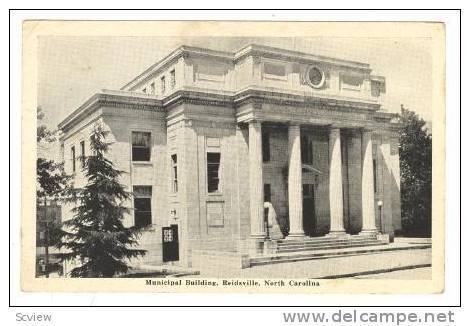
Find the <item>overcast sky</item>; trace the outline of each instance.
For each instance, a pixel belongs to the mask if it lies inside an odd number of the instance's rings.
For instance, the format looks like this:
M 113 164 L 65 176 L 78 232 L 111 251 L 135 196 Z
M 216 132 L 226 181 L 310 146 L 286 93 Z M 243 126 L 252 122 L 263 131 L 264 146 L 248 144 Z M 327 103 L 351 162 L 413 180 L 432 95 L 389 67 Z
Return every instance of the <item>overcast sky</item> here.
M 185 39 L 181 38 L 145 37 L 75 37 L 45 36 L 39 38 L 38 103 L 46 115 L 44 121 L 52 129 L 68 115 L 92 95 L 100 89 L 118 89 L 175 48 L 182 44 L 226 51 L 235 51 L 249 43 L 255 43 L 315 54 L 369 63 L 373 74 L 383 75 L 386 79 L 386 101 L 383 106 L 391 112 L 399 112 L 400 104 L 415 111 L 428 121 L 432 120 L 430 107 L 431 101 L 432 79 L 431 67 L 432 61 L 429 39 L 419 38 L 402 38 L 398 39 L 382 38 L 231 38 L 209 38 L 205 37 Z

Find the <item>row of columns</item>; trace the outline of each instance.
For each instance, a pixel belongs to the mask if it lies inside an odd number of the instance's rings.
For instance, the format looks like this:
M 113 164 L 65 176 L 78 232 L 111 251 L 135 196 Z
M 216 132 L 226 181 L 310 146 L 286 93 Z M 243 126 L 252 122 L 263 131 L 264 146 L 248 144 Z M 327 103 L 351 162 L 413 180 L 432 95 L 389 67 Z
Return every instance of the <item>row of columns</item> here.
M 250 202 L 251 238 L 255 240 L 265 239 L 266 234 L 264 228 L 262 158 L 262 141 L 261 122 L 252 120 L 249 124 L 249 156 L 250 178 Z M 289 233 L 288 238 L 297 238 L 306 236 L 303 229 L 303 212 L 301 146 L 300 126 L 295 124 L 289 124 L 288 129 L 289 162 L 288 171 Z M 332 127 L 329 132 L 329 189 L 330 211 L 330 234 L 335 236 L 345 234 L 343 218 L 343 199 L 341 141 L 340 128 Z M 372 132 L 365 129 L 362 133 L 362 234 L 374 234 L 378 232 L 375 223 L 372 148 Z

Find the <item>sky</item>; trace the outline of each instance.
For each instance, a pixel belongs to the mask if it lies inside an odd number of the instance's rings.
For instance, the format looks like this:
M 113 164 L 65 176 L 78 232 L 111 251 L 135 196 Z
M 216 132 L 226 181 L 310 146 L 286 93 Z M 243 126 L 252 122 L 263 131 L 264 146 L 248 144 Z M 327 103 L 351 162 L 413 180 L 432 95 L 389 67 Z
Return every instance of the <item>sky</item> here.
M 188 45 L 233 52 L 250 43 L 254 43 L 343 59 L 369 63 L 373 74 L 381 75 L 386 78 L 386 99 L 383 107 L 390 112 L 399 112 L 400 104 L 415 111 L 427 121 L 431 121 L 432 56 L 430 39 L 409 37 L 397 38 L 286 38 L 204 37 L 194 38 L 148 37 L 100 37 L 40 36 L 39 40 L 38 53 L 38 104 L 46 115 L 43 121 L 50 129 L 55 129 L 60 122 L 95 93 L 101 89 L 119 89 L 136 76 L 180 45 Z

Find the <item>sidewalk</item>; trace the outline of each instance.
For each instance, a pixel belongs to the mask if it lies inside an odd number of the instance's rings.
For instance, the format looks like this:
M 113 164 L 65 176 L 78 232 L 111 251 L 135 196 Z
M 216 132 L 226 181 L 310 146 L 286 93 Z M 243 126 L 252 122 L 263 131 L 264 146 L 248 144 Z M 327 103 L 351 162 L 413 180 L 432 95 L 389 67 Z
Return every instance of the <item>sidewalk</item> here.
M 232 276 L 225 272 L 215 270 L 202 272 L 200 277 L 219 277 L 226 278 L 230 277 L 253 278 L 332 278 L 345 276 L 350 277 L 357 275 L 364 275 L 363 278 L 367 278 L 367 274 L 371 272 L 383 272 L 431 266 L 431 248 L 426 249 L 419 249 L 384 252 L 354 256 L 331 258 L 320 260 L 312 260 L 257 266 L 232 272 Z

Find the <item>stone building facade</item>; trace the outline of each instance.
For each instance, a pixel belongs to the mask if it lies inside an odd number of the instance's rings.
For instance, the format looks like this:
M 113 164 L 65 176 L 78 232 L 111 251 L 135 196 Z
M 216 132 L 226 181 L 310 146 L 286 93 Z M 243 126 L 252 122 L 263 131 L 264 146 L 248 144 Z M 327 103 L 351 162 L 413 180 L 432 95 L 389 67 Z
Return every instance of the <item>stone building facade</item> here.
M 181 46 L 131 81 L 120 90 L 101 90 L 66 118 L 59 126 L 63 132 L 62 147 L 66 171 L 75 174 L 77 186 L 84 182 L 77 157 L 88 152 L 90 130 L 97 121 L 110 130 L 109 140 L 113 142 L 109 156 L 119 169 L 128 172 L 121 180 L 135 194 L 129 205 L 134 212 L 126 217 L 125 224 L 143 226 L 141 246 L 149 251 L 143 259 L 146 264 L 162 264 L 162 227 L 178 225 L 179 249 L 179 265 L 190 266 L 204 254 L 212 254 L 216 257 L 242 257 L 260 255 L 276 245 L 277 238 L 300 239 L 323 236 L 346 237 L 350 234 L 378 235 L 393 240 L 394 231 L 401 229 L 399 167 L 397 125 L 394 114 L 386 112 L 381 104 L 385 95 L 385 77 L 372 75 L 369 64 L 257 45 L 249 45 L 234 53 L 185 46 Z M 71 216 L 66 207 L 63 216 Z

